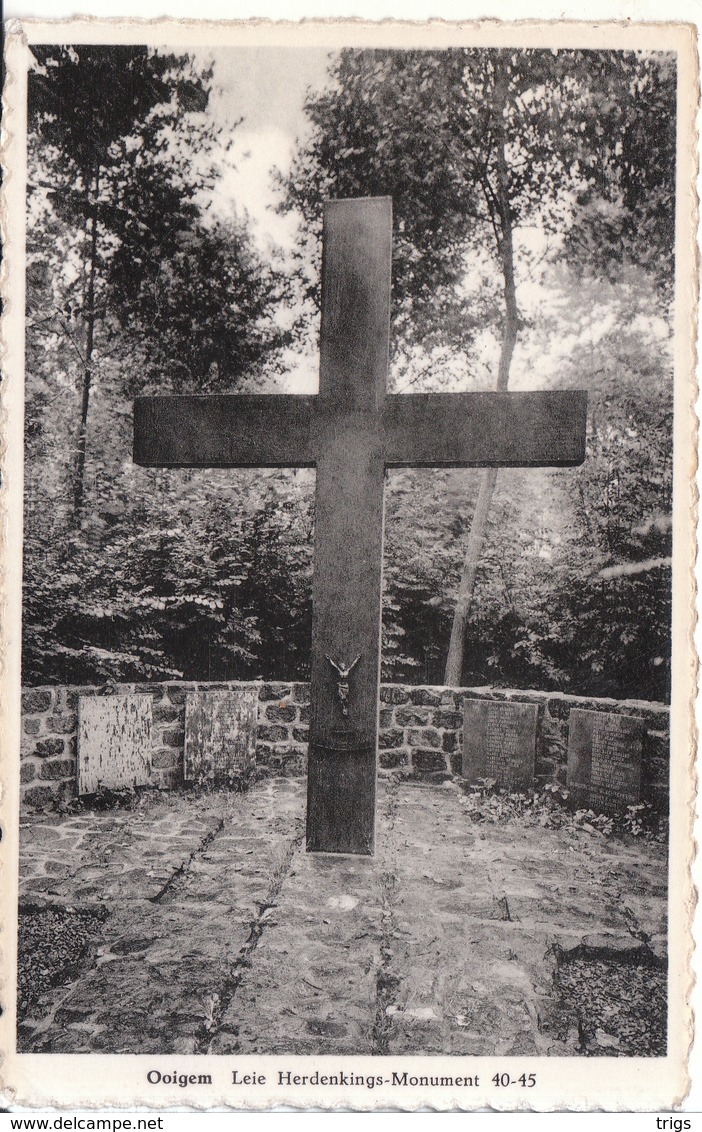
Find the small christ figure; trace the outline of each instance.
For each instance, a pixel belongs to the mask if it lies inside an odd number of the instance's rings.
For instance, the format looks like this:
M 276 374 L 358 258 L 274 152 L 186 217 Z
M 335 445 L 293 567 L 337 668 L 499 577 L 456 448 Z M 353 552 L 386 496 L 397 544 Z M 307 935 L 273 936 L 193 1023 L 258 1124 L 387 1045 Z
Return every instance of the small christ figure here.
M 362 654 L 358 654 L 355 658 L 348 666 L 338 663 L 329 655 L 325 654 L 326 658 L 338 674 L 337 689 L 337 694 L 343 715 L 348 716 L 349 677 L 351 672 L 360 659 Z

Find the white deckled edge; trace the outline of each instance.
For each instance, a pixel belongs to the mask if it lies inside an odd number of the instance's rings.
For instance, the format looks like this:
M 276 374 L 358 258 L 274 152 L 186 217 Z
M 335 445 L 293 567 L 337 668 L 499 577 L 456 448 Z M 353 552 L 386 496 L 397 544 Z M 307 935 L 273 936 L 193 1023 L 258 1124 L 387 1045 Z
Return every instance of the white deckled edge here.
M 8 21 L 5 31 L 5 82 L 2 94 L 2 125 L 0 133 L 0 157 L 4 178 L 0 193 L 0 230 L 3 252 L 0 280 L 3 313 L 0 322 L 0 362 L 3 380 L 0 386 L 0 624 L 0 818 L 2 833 L 0 928 L 4 929 L 0 973 L 0 1000 L 4 1009 L 0 1024 L 0 1097 L 5 1106 L 12 1101 L 16 1092 L 6 1080 L 3 1065 L 15 1042 L 16 962 L 16 934 L 18 891 L 19 761 L 21 700 L 20 655 L 21 629 L 22 523 L 23 480 L 23 407 L 25 267 L 26 103 L 28 47 L 20 21 Z

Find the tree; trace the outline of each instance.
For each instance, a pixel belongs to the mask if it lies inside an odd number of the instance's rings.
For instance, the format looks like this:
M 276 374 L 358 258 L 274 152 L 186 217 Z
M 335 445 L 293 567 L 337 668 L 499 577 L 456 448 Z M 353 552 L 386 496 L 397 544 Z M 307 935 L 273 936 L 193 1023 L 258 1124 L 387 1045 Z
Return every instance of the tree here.
M 77 261 L 74 281 L 62 309 L 70 322 L 81 322 L 82 391 L 74 480 L 74 511 L 79 518 L 83 496 L 87 422 L 93 376 L 96 321 L 105 314 L 110 271 L 111 237 L 128 243 L 129 224 L 135 225 L 137 213 L 125 206 L 125 187 L 134 182 L 134 170 L 150 166 L 152 175 L 156 149 L 164 151 L 163 131 L 177 120 L 179 94 L 200 106 L 206 105 L 207 93 L 201 77 L 181 75 L 179 89 L 175 72 L 181 71 L 186 60 L 157 55 L 146 48 L 114 47 L 35 47 L 38 66 L 29 83 L 28 106 L 31 146 L 41 145 L 49 158 L 50 172 L 29 186 L 50 199 L 55 213 L 80 234 L 73 250 Z M 185 203 L 170 174 L 155 180 L 162 214 Z M 138 220 L 140 239 L 150 232 L 149 221 L 154 216 L 147 211 L 145 220 Z M 195 212 L 190 201 L 184 210 L 190 220 Z
M 274 317 L 284 286 L 278 274 L 257 256 L 244 220 L 215 221 L 207 212 L 207 189 L 214 177 L 221 140 L 206 113 L 209 74 L 197 72 L 187 57 L 164 56 L 142 47 L 37 47 L 37 70 L 30 76 L 29 229 L 27 284 L 26 473 L 24 666 L 26 679 L 90 679 L 174 673 L 196 661 L 221 674 L 255 660 L 255 628 L 250 614 L 241 614 L 222 576 L 231 562 L 209 558 L 219 504 L 196 479 L 158 491 L 158 474 L 131 468 L 131 398 L 138 393 L 220 391 L 247 382 L 254 385 L 288 337 Z M 247 509 L 235 490 L 231 499 Z
M 329 89 L 307 100 L 313 134 L 300 152 L 287 185 L 286 207 L 299 207 L 310 226 L 324 196 L 392 195 L 395 213 L 393 273 L 395 353 L 403 353 L 419 343 L 430 350 L 443 343 L 469 353 L 480 323 L 494 327 L 501 343 L 494 388 L 506 390 L 520 325 L 515 235 L 532 225 L 555 234 L 563 248 L 568 226 L 579 220 L 581 229 L 566 242 L 571 257 L 581 250 L 587 268 L 653 262 L 657 247 L 668 265 L 672 254 L 673 178 L 670 127 L 660 123 L 674 118 L 674 72 L 670 59 L 619 52 L 492 51 L 465 49 L 440 52 L 343 51 L 332 71 Z M 466 629 L 497 476 L 492 468 L 484 473 L 466 548 L 444 682 L 461 684 Z M 468 255 L 489 247 L 502 281 L 502 300 L 491 313 L 486 309 L 496 292 L 489 286 L 476 312 L 456 311 Z M 599 258 L 592 255 L 588 240 L 598 220 L 607 222 L 608 240 Z
M 32 235 L 29 251 L 31 269 L 47 271 L 53 277 L 48 306 L 30 310 L 30 331 L 68 337 L 80 370 L 80 409 L 76 443 L 73 492 L 75 521 L 80 520 L 84 496 L 88 414 L 97 367 L 118 341 L 123 359 L 129 349 L 139 358 L 143 385 L 150 374 L 167 374 L 175 386 L 202 388 L 215 381 L 231 384 L 246 371 L 253 371 L 284 339 L 269 317 L 279 293 L 277 280 L 258 261 L 242 223 L 214 224 L 205 214 L 205 194 L 216 176 L 212 154 L 219 144 L 216 129 L 206 115 L 210 73 L 197 71 L 187 56 L 162 55 L 144 46 L 36 47 L 37 66 L 29 87 Z

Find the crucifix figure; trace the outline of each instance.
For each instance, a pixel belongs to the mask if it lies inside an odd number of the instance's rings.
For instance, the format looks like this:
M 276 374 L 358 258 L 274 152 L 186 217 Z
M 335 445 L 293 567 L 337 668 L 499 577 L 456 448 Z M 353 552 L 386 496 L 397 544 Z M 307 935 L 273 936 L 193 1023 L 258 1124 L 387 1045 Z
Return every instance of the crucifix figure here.
M 362 654 L 358 654 L 350 664 L 345 666 L 337 662 L 330 656 L 326 653 L 326 658 L 338 673 L 337 688 L 337 693 L 343 716 L 348 716 L 349 679 L 351 672 L 360 659 Z
M 392 211 L 389 197 L 328 201 L 324 213 L 319 395 L 242 395 L 139 398 L 135 403 L 134 462 L 156 467 L 317 467 L 307 811 L 307 848 L 311 851 L 370 854 L 374 851 L 377 739 L 380 666 L 382 562 L 385 470 L 398 467 L 572 466 L 584 460 L 586 396 L 583 392 L 387 394 L 386 390 L 389 344 Z

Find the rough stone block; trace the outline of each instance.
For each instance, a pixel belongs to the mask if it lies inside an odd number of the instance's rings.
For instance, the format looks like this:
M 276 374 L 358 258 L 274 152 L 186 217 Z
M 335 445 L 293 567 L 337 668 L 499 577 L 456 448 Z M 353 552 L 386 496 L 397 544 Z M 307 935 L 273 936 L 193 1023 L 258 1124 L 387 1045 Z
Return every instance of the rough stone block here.
M 281 771 L 289 775 L 294 775 L 304 773 L 306 762 L 305 750 L 294 744 L 288 745 L 277 745 L 272 749 L 273 753 L 268 761 L 268 765 L 272 768 Z
M 292 687 L 292 700 L 297 704 L 309 704 L 310 700 L 310 688 L 309 684 L 303 683 L 295 683 Z
M 77 710 L 79 689 L 71 687 L 72 688 L 58 688 L 55 699 L 56 707 L 59 711 L 72 710 Z M 87 689 L 80 689 L 81 692 L 87 693 Z
M 181 705 L 185 703 L 186 695 L 196 690 L 196 684 L 193 682 L 178 684 L 168 684 L 166 687 L 168 698 L 171 704 L 177 704 Z
M 22 711 L 29 713 L 40 713 L 49 710 L 52 704 L 52 689 L 46 688 L 34 688 L 25 690 L 22 694 Z
M 41 764 L 40 778 L 44 780 L 60 780 L 75 776 L 75 761 L 72 759 L 55 759 L 46 761 Z
M 423 728 L 419 729 L 410 729 L 407 736 L 408 742 L 411 747 L 432 747 L 438 749 L 442 747 L 442 741 L 441 736 L 437 730 L 433 728 Z
M 164 769 L 159 772 L 161 789 L 172 789 L 182 785 L 182 780 L 179 768 L 171 768 L 169 769 Z
M 65 749 L 65 743 L 64 739 L 54 738 L 47 738 L 36 743 L 33 753 L 37 756 L 43 758 L 51 757 L 63 753 Z
M 301 743 L 307 743 L 309 738 L 309 728 L 306 726 L 300 726 L 292 728 L 292 736 L 295 741 Z
M 273 698 L 279 700 L 288 700 L 292 698 L 292 692 L 293 686 L 291 682 L 285 681 L 272 681 L 270 685 L 273 690 Z
M 412 765 L 414 769 L 422 773 L 427 772 L 446 771 L 447 767 L 447 760 L 445 755 L 441 752 L 436 750 L 420 749 L 414 749 L 412 752 Z
M 61 734 L 69 734 L 74 732 L 77 727 L 77 714 L 74 712 L 67 712 L 63 713 L 55 713 L 46 717 L 45 726 L 45 730 L 50 733 Z
M 670 709 L 668 705 L 637 703 L 631 710 L 631 715 L 637 715 L 644 719 L 651 730 L 669 731 L 670 725 Z M 624 710 L 628 710 L 626 700 L 622 705 Z
M 541 732 L 542 736 L 560 740 L 564 743 L 567 732 L 567 721 L 554 718 L 545 709 L 541 722 Z
M 310 716 L 310 704 L 305 704 L 300 707 L 299 712 L 299 722 L 302 723 L 309 724 Z
M 152 758 L 152 767 L 159 770 L 170 769 L 177 765 L 179 759 L 178 754 L 175 750 L 168 748 L 160 748 L 153 751 Z
M 379 713 L 379 727 L 381 730 L 393 726 L 394 722 L 394 716 L 395 714 L 393 708 L 382 708 Z
M 27 717 L 23 719 L 23 731 L 26 736 L 36 736 L 39 734 L 41 723 L 41 719 L 37 717 Z
M 280 696 L 275 689 L 281 685 L 267 684 L 258 684 L 258 697 L 260 701 L 276 700 L 280 700 Z
M 455 775 L 462 775 L 462 750 L 459 749 L 452 753 L 449 760 L 451 772 Z
M 538 757 L 536 763 L 536 772 L 538 777 L 547 781 L 554 779 L 558 763 L 552 759 L 545 757 Z
M 437 706 L 441 703 L 441 691 L 437 688 L 420 687 L 412 689 L 411 695 L 411 702 L 418 705 Z
M 22 800 L 23 804 L 29 806 L 39 808 L 43 808 L 48 805 L 55 803 L 57 796 L 54 787 L 46 786 L 35 786 L 25 791 Z
M 161 739 L 163 745 L 178 748 L 182 748 L 184 743 L 185 733 L 184 728 L 178 728 L 174 729 L 167 729 L 162 732 Z
M 36 778 L 36 764 L 28 761 L 21 762 L 20 771 L 20 782 L 25 783 L 29 782 Z
M 563 696 L 553 695 L 548 698 L 546 705 L 546 711 L 549 716 L 554 719 L 564 721 L 568 719 L 570 712 L 571 705 Z
M 400 746 L 404 741 L 404 732 L 400 729 L 393 728 L 378 732 L 378 746 L 382 749 L 387 749 Z
M 69 779 L 59 782 L 57 788 L 57 796 L 60 801 L 69 801 L 76 797 L 77 792 L 77 788 L 75 775 L 72 775 Z
M 663 766 L 668 767 L 670 752 L 670 737 L 668 732 L 663 732 L 650 730 L 644 735 L 643 744 L 643 748 L 646 764 L 657 761 Z
M 379 753 L 379 758 L 380 766 L 385 769 L 390 769 L 407 765 L 409 760 L 407 750 L 400 748 L 395 749 L 381 750 Z
M 458 734 L 454 731 L 447 731 L 443 733 L 441 746 L 444 752 L 451 753 L 455 751 L 458 747 Z
M 182 722 L 183 718 L 183 709 L 177 705 L 171 704 L 160 704 L 154 707 L 153 712 L 153 719 L 155 723 L 171 723 L 177 721 Z
M 443 710 L 436 713 L 434 720 L 435 727 L 459 730 L 462 726 L 463 720 L 460 712 L 451 712 Z
M 265 741 L 274 743 L 288 740 L 289 736 L 288 728 L 284 726 L 274 726 L 260 726 L 258 732 L 259 738 Z
M 270 705 L 266 708 L 266 718 L 272 722 L 279 722 L 290 723 L 295 721 L 297 713 L 297 708 L 292 704 L 281 702 Z
M 399 726 L 418 725 L 425 725 L 430 722 L 431 714 L 430 709 L 426 707 L 398 707 L 395 712 L 395 721 Z
M 407 689 L 396 685 L 382 685 L 380 691 L 380 701 L 384 703 L 395 704 L 401 704 L 409 702 L 409 693 Z

